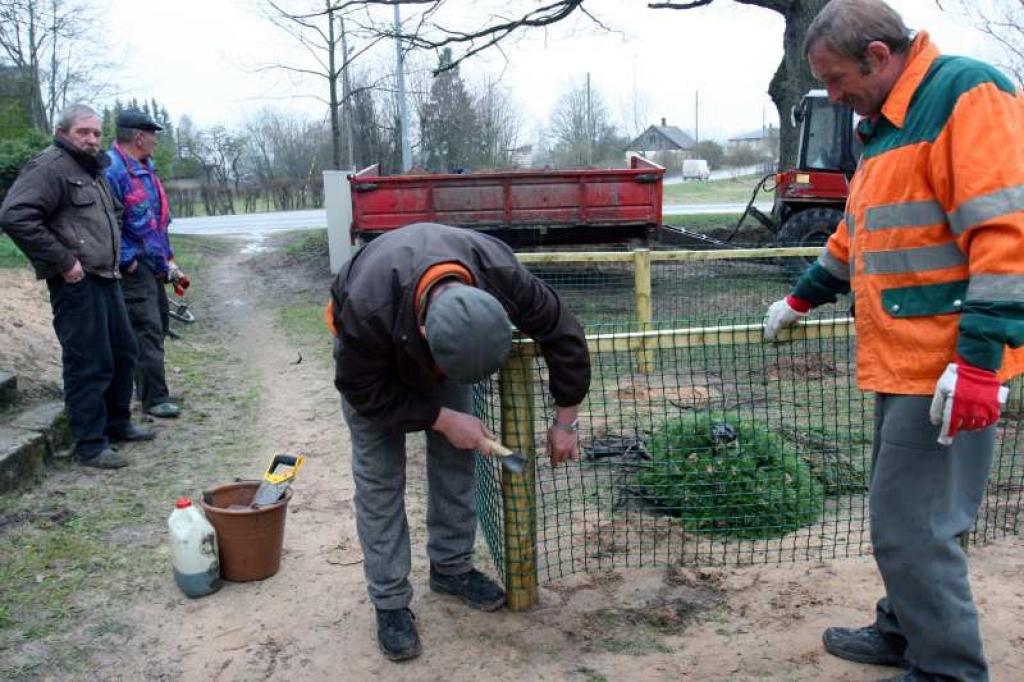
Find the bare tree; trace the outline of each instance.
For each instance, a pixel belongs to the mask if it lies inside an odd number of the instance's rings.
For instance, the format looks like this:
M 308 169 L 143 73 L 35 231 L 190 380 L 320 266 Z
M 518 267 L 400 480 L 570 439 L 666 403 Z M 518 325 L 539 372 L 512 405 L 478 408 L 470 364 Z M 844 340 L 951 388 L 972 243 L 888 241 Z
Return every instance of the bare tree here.
M 333 5 L 334 10 L 361 8 L 369 12 L 373 7 L 396 2 L 403 5 L 415 6 L 420 13 L 408 20 L 397 36 L 413 48 L 434 49 L 450 47 L 456 52 L 448 68 L 455 68 L 464 60 L 487 49 L 498 46 L 512 35 L 523 30 L 553 25 L 574 15 L 586 16 L 600 28 L 608 28 L 584 7 L 586 0 L 549 0 L 543 4 L 510 1 L 508 9 L 501 16 L 493 15 L 477 26 L 458 26 L 457 20 L 447 15 L 442 21 L 438 14 L 446 2 L 442 0 L 344 0 Z M 802 51 L 802 44 L 809 24 L 828 0 L 732 0 L 737 3 L 764 8 L 781 14 L 785 21 L 783 40 L 784 55 L 767 89 L 777 108 L 781 125 L 781 162 L 788 165 L 795 161 L 798 140 L 796 131 L 790 121 L 790 111 L 807 91 L 815 85 Z M 648 2 L 647 7 L 653 9 L 689 10 L 711 5 L 716 0 L 689 0 L 677 2 Z M 393 37 L 396 31 L 384 21 L 364 22 L 364 29 L 385 37 Z
M 354 36 L 346 27 L 345 5 L 336 5 L 330 0 L 321 0 L 309 5 L 306 12 L 286 9 L 276 0 L 264 0 L 264 15 L 277 27 L 290 36 L 303 48 L 307 58 L 304 62 L 265 64 L 256 70 L 281 70 L 299 77 L 311 77 L 327 84 L 327 98 L 317 91 L 310 95 L 327 105 L 331 130 L 332 152 L 332 168 L 342 168 L 342 125 L 351 126 L 352 120 L 349 69 L 352 63 L 381 40 L 381 35 L 373 36 L 356 47 L 348 47 Z M 354 162 L 350 156 L 348 166 Z M 351 133 L 345 138 L 351 140 Z
M 560 166 L 587 167 L 599 164 L 619 161 L 623 142 L 617 135 L 614 127 L 611 123 L 607 108 L 600 96 L 589 88 L 589 84 L 583 84 L 562 95 L 553 112 L 549 131 L 554 140 L 553 157 Z
M 33 124 L 41 130 L 51 130 L 57 113 L 72 100 L 81 98 L 96 99 L 108 93 L 110 87 L 99 79 L 108 66 L 96 51 L 95 36 L 103 32 L 96 30 L 97 15 L 86 2 L 78 0 L 0 0 L 0 55 L 27 74 L 35 85 L 32 106 Z
M 969 22 L 990 39 L 1001 51 L 1003 55 L 999 65 L 1015 78 L 1019 88 L 1024 86 L 1024 0 L 952 0 L 958 12 L 967 18 Z
M 489 80 L 483 84 L 475 105 L 478 122 L 480 165 L 489 168 L 507 167 L 511 160 L 512 151 L 517 145 L 521 123 L 516 107 L 509 94 L 497 81 Z

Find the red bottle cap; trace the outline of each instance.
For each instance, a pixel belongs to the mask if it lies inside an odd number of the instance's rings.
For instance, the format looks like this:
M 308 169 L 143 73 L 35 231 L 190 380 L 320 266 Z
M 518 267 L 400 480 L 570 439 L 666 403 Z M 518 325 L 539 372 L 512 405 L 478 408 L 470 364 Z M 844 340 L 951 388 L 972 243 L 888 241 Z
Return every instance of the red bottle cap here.
M 187 508 L 192 506 L 192 502 L 191 499 L 182 497 L 178 499 L 175 504 L 176 509 L 182 509 Z

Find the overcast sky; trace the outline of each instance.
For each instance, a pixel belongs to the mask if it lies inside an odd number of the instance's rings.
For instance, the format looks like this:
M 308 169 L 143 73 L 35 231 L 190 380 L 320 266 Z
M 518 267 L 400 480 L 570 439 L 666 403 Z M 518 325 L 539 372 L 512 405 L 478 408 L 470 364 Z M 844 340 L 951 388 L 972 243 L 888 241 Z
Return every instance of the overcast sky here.
M 650 124 L 663 119 L 692 133 L 696 119 L 702 138 L 724 139 L 778 120 L 766 90 L 782 54 L 783 18 L 772 11 L 721 0 L 698 10 L 650 10 L 637 0 L 588 0 L 585 6 L 612 31 L 604 31 L 581 16 L 545 30 L 526 31 L 504 44 L 503 52 L 492 51 L 466 62 L 461 72 L 470 85 L 499 76 L 522 113 L 524 141 L 547 119 L 561 94 L 584 82 L 589 71 L 593 90 L 600 94 L 616 122 L 630 129 L 634 109 Z M 176 0 L 162 3 L 110 0 L 105 35 L 128 68 L 120 87 L 124 97 L 158 98 L 176 119 L 185 113 L 200 125 L 236 125 L 267 107 L 298 111 L 315 118 L 325 116 L 325 105 L 306 95 L 326 92 L 326 84 L 312 80 L 297 80 L 278 73 L 256 73 L 254 68 L 271 61 L 301 63 L 305 55 L 295 42 L 258 14 L 259 0 Z M 977 32 L 938 10 L 934 0 L 890 0 L 911 28 L 926 29 L 944 52 L 992 58 Z M 449 0 L 449 6 L 468 13 L 480 10 L 483 0 Z M 394 48 L 388 47 L 375 54 L 377 72 L 389 70 Z M 531 0 L 506 0 L 501 6 L 536 6 Z M 280 0 L 284 6 L 308 7 L 307 0 Z M 432 54 L 417 58 L 421 69 L 436 62 Z M 402 13 L 411 16 L 413 7 L 405 6 Z

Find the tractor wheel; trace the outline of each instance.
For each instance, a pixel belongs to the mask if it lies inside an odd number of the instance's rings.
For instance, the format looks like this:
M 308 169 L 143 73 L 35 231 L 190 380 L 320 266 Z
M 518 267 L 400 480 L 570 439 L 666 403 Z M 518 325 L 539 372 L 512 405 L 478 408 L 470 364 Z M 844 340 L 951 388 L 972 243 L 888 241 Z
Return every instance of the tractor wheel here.
M 823 246 L 834 231 L 843 217 L 843 211 L 831 208 L 813 208 L 797 212 L 788 218 L 782 226 L 775 244 L 781 247 L 810 246 Z M 791 259 L 801 270 L 817 259 L 814 257 L 802 257 Z

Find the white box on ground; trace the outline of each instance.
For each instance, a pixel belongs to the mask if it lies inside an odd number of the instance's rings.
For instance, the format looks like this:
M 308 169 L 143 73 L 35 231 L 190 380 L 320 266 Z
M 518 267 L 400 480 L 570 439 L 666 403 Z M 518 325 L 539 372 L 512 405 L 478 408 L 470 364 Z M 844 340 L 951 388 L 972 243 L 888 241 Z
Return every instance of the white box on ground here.
M 349 258 L 353 249 L 350 236 L 352 217 L 351 190 L 348 176 L 352 171 L 327 170 L 323 172 L 325 207 L 326 208 L 330 270 L 335 274 Z

